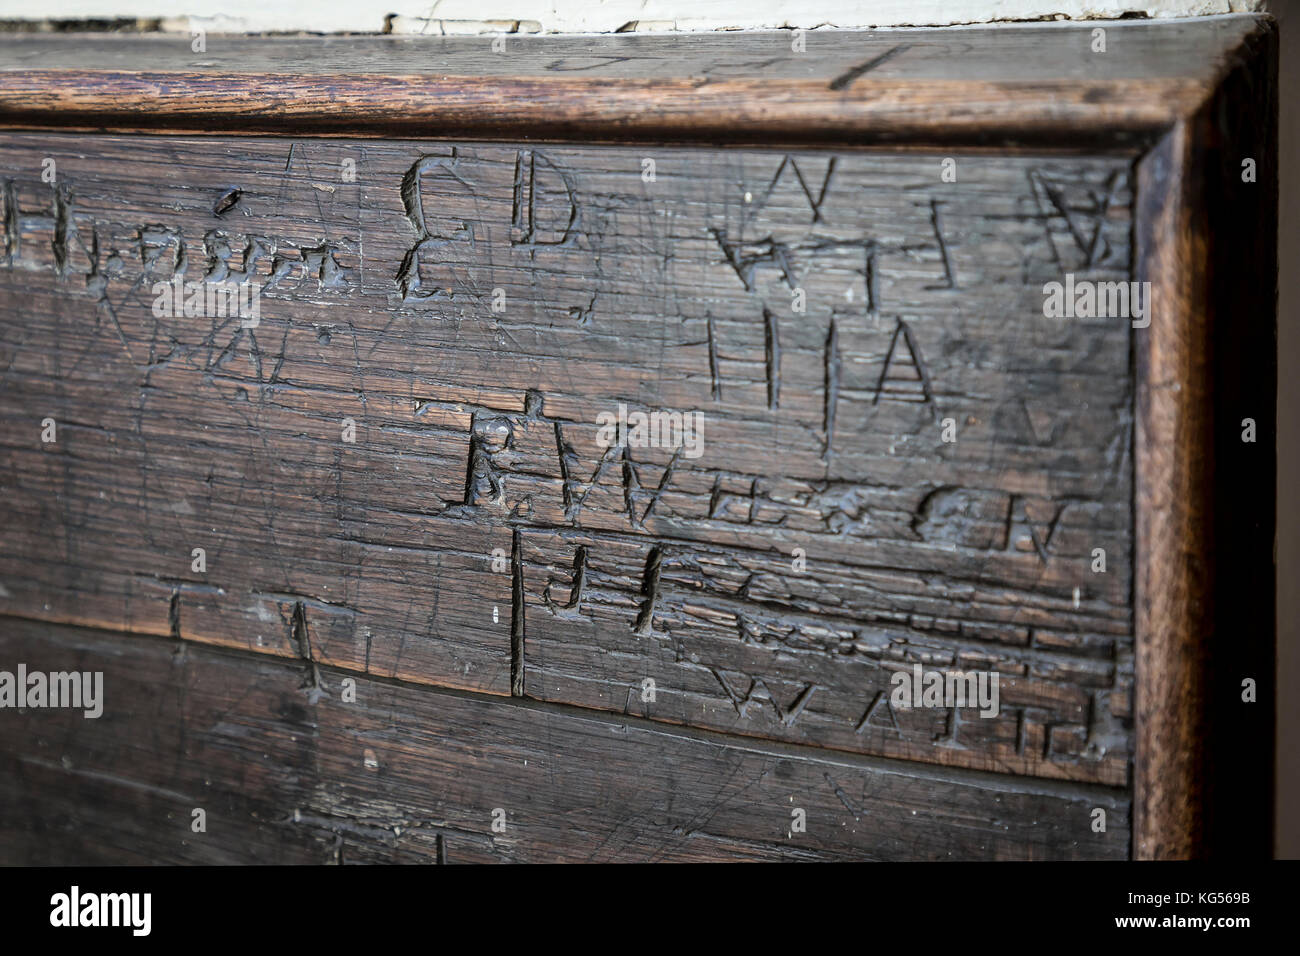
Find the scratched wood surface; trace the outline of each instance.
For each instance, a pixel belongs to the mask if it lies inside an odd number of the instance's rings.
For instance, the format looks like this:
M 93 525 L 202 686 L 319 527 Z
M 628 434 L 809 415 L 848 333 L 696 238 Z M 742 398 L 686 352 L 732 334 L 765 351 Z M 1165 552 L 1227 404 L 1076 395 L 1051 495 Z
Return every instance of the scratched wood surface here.
M 783 143 L 970 144 L 1114 149 L 1150 144 L 1172 123 L 1204 101 L 1240 43 L 1269 21 L 1245 15 L 1174 21 L 1113 21 L 1106 24 L 1107 53 L 1093 51 L 1092 25 L 1060 23 L 1008 24 L 935 30 L 811 31 L 799 50 L 792 32 L 508 38 L 498 51 L 491 37 L 225 37 L 210 35 L 201 53 L 193 52 L 189 35 L 0 36 L 0 125 L 100 129 L 283 134 L 287 124 L 303 132 L 373 135 L 516 138 Z
M 355 703 L 303 696 L 304 666 L 151 637 L 124 642 L 118 634 L 0 619 L 0 654 L 54 669 L 104 671 L 105 714 L 89 721 L 75 711 L 29 710 L 0 722 L 0 861 L 11 864 L 426 862 L 985 859 L 1124 858 L 1128 847 L 1128 799 L 1119 791 L 814 753 L 713 735 L 668 734 L 652 723 L 423 689 L 361 677 Z M 1097 808 L 1107 811 L 1107 832 L 1095 833 L 1090 823 Z M 805 811 L 807 831 L 791 833 L 792 808 Z M 323 680 L 334 689 L 347 672 L 324 670 Z M 205 832 L 193 831 L 194 809 L 205 810 Z M 504 829 L 493 830 L 493 810 L 504 810 Z
M 0 720 L 6 862 L 797 858 L 1174 857 L 1268 852 L 1272 725 L 1272 493 L 1276 35 L 1268 17 L 1230 16 L 1175 23 L 1111 22 L 1102 56 L 1085 25 L 813 33 L 803 54 L 788 35 L 508 39 L 504 57 L 484 38 L 217 38 L 199 55 L 177 37 L 0 37 L 0 616 L 0 646 L 34 662 L 98 661 L 120 691 L 114 725 L 31 711 Z M 1099 282 L 1150 280 L 1159 304 L 1152 323 L 1043 317 L 1043 284 L 1067 276 Z M 891 706 L 891 676 L 912 669 L 999 675 L 1000 711 Z M 703 416 L 699 448 L 602 444 L 599 422 L 619 410 Z M 259 320 L 153 310 L 156 282 L 258 290 Z M 196 792 L 216 795 L 225 834 L 197 844 L 153 823 L 189 814 Z M 833 828 L 797 843 L 782 833 L 796 792 Z M 527 832 L 493 833 L 482 811 L 505 803 Z M 1258 677 L 1260 704 L 1238 706 L 1242 674 Z M 1236 422 L 1249 415 L 1261 435 L 1244 453 Z M 1258 182 L 1242 186 L 1245 154 L 1258 159 Z M 341 700 L 347 676 L 363 689 L 360 705 Z M 1108 834 L 1091 830 L 1093 808 L 1107 809 Z
M 0 608 L 11 613 L 290 655 L 403 680 L 635 713 L 648 719 L 963 767 L 1126 785 L 1131 747 L 1131 402 L 1127 321 L 1044 319 L 1042 284 L 1066 271 L 1121 281 L 1130 265 L 1129 168 L 1124 160 L 958 156 L 958 183 L 942 184 L 937 157 L 419 144 L 97 138 L 92 152 L 70 137 L 16 134 L 5 138 L 7 255 L 2 269 L 6 542 Z M 892 707 L 890 677 L 914 666 L 999 673 L 1001 712 Z M 239 318 L 155 316 L 153 282 L 248 280 L 262 288 L 260 325 L 245 329 Z M 701 449 L 598 445 L 598 415 L 630 409 L 702 414 Z M 57 443 L 39 441 L 44 418 L 60 423 Z M 43 158 L 55 158 L 58 183 L 40 182 Z M 1107 552 L 1106 573 L 1092 572 L 1095 548 Z

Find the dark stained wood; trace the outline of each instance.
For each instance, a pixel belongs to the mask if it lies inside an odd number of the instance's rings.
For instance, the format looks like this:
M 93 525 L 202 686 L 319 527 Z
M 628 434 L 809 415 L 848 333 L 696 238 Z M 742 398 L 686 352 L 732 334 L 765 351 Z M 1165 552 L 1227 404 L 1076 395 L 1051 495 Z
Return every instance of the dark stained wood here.
M 1159 318 L 1138 338 L 1137 519 L 1138 734 L 1135 853 L 1139 858 L 1268 857 L 1272 842 L 1274 650 L 1277 224 L 1276 111 L 1276 33 L 1266 28 L 1234 56 L 1234 69 L 1204 108 L 1180 121 L 1139 164 L 1139 274 L 1151 280 Z M 1249 417 L 1257 426 L 1254 443 L 1243 442 L 1243 423 Z M 1256 182 L 1243 182 L 1244 159 L 1256 161 Z M 1256 703 L 1242 701 L 1245 679 L 1256 682 Z
M 105 712 L 96 720 L 68 710 L 30 710 L 0 720 L 0 864 L 164 863 L 814 860 L 1122 858 L 1128 851 L 1128 800 L 1115 790 L 1049 785 L 998 775 L 955 772 L 715 736 L 663 732 L 645 721 L 441 692 L 359 677 L 355 704 L 341 701 L 340 682 L 347 672 L 320 669 L 328 696 L 309 695 L 299 666 L 265 657 L 0 618 L 0 656 L 47 670 L 104 671 Z M 1090 822 L 1095 808 L 1106 810 L 1107 832 L 1094 833 Z M 791 832 L 793 808 L 806 811 L 807 832 Z M 206 810 L 206 833 L 191 831 L 194 808 Z M 491 829 L 495 809 L 505 810 L 505 832 Z
M 9 268 L 0 271 L 11 309 L 4 345 L 10 385 L 0 402 L 8 459 L 12 552 L 2 559 L 8 613 L 173 636 L 316 660 L 405 680 L 624 711 L 676 723 L 953 765 L 1125 785 L 1131 751 L 1131 400 L 1128 321 L 1044 318 L 1042 284 L 1072 268 L 1101 281 L 1124 280 L 1131 258 L 1127 162 L 958 155 L 959 182 L 943 185 L 936 157 L 655 150 L 656 181 L 642 180 L 642 153 L 617 149 L 224 141 L 97 137 L 94 154 L 78 155 L 68 137 L 14 134 L 4 144 L 18 171 L 56 157 L 62 193 L 29 176 L 11 179 L 10 222 L 24 223 L 43 193 L 62 197 L 64 259 L 16 224 Z M 154 281 L 229 274 L 265 284 L 260 325 L 243 330 L 237 318 L 154 316 Z M 1001 711 L 893 708 L 891 677 L 914 667 L 999 672 Z M 599 448 L 598 418 L 620 407 L 702 415 L 701 448 Z M 45 416 L 64 424 L 61 444 L 32 443 Z M 344 159 L 356 160 L 357 182 L 340 180 Z M 206 571 L 191 571 L 194 547 L 206 549 Z M 1106 550 L 1106 573 L 1092 572 L 1094 548 Z M 426 236 L 410 222 L 417 192 Z M 654 705 L 639 700 L 646 679 L 656 683 Z M 342 440 L 344 419 L 357 422 L 356 443 Z
M 1090 52 L 1091 25 L 813 33 L 799 55 L 787 34 L 509 39 L 502 55 L 484 38 L 214 38 L 200 55 L 182 37 L 0 38 L 0 523 L 0 642 L 34 658 L 99 660 L 123 692 L 102 723 L 37 711 L 0 723 L 11 859 L 42 862 L 1167 857 L 1266 854 L 1271 796 L 1276 41 L 1267 17 L 1235 16 L 1172 23 L 1108 22 L 1108 53 Z M 1148 329 L 1116 319 L 1046 319 L 1042 287 L 1069 274 L 1095 282 L 1151 281 L 1155 314 Z M 913 667 L 999 674 L 1001 713 L 889 707 L 890 676 Z M 599 414 L 631 410 L 704 413 L 702 454 L 598 444 Z M 263 290 L 260 321 L 153 313 L 154 282 L 248 280 Z M 216 794 L 229 839 L 186 843 L 114 821 L 184 817 L 196 791 Z M 781 834 L 795 792 L 839 829 L 800 846 Z M 501 791 L 527 806 L 528 837 L 493 835 L 483 812 Z M 48 755 L 34 758 L 18 742 L 43 724 Z M 337 700 L 345 676 L 369 694 L 354 706 Z M 1258 703 L 1241 704 L 1242 678 L 1257 680 Z M 1243 157 L 1257 159 L 1257 183 L 1240 182 Z M 1256 419 L 1256 443 L 1239 442 L 1243 417 Z M 454 780 L 430 810 L 430 780 Z M 1090 829 L 1094 807 L 1108 810 L 1107 833 Z M 57 421 L 58 442 L 40 442 L 43 419 Z

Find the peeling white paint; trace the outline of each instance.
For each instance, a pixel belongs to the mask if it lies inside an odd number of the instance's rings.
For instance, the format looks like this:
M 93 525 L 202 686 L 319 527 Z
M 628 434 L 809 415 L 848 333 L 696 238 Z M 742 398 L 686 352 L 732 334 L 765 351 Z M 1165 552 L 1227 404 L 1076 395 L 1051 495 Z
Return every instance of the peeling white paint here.
M 1014 20 L 1116 18 L 1128 13 L 1163 18 L 1261 10 L 1264 0 L 809 0 L 797 3 L 783 0 L 607 0 L 438 0 L 416 3 L 409 0 L 317 0 L 275 5 L 256 0 L 51 0 L 36 6 L 22 0 L 0 0 L 0 20 L 33 20 L 136 19 L 162 21 L 162 29 L 189 32 L 192 23 L 211 33 L 248 32 L 332 32 L 460 34 L 561 32 L 594 33 L 637 31 L 900 26 L 929 26 Z

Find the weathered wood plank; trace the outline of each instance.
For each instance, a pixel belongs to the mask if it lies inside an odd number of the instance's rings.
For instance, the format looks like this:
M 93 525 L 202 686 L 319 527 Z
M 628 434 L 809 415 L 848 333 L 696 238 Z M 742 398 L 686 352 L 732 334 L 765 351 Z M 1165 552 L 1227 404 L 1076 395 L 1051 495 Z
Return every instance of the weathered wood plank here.
M 0 611 L 145 633 L 298 659 L 315 706 L 338 669 L 460 690 L 412 691 L 522 712 L 630 723 L 659 736 L 786 753 L 877 767 L 848 751 L 909 759 L 915 776 L 978 781 L 966 768 L 1127 785 L 1136 758 L 1137 855 L 1185 856 L 1266 848 L 1271 726 L 1272 325 L 1275 38 L 1267 17 L 1226 17 L 1187 24 L 1107 24 L 1110 53 L 1093 50 L 1088 26 L 811 34 L 805 55 L 784 35 L 529 40 L 498 56 L 486 39 L 258 39 L 197 56 L 174 37 L 0 39 L 0 126 L 164 132 L 168 137 L 5 135 L 0 240 Z M 311 837 L 251 830 L 262 859 L 421 859 L 447 850 L 439 832 L 392 839 L 366 822 Z M 1041 284 L 1071 275 L 1095 281 L 1151 280 L 1152 325 L 1041 318 Z M 1001 677 L 1001 711 L 889 707 L 890 679 L 913 666 Z M 151 313 L 152 283 L 174 276 L 261 290 L 262 322 Z M 598 442 L 600 417 L 617 409 L 704 414 L 701 452 Z M 127 809 L 140 787 L 100 775 L 79 782 L 77 799 Z M 184 139 L 192 131 L 300 136 L 298 140 Z M 26 763 L 29 779 L 52 786 L 66 767 Z M 1020 778 L 1053 798 L 1094 788 Z M 410 136 L 423 142 L 305 139 L 315 135 Z M 870 144 L 911 147 L 890 155 L 837 151 Z M 1239 702 L 1243 676 L 1257 680 L 1260 704 Z M 1257 442 L 1241 443 L 1237 421 L 1256 421 Z M 1257 184 L 1240 173 L 1243 154 L 1258 161 Z M 492 853 L 491 840 L 472 839 L 462 853 Z M 64 802 L 68 822 L 99 812 Z
M 492 37 L 207 38 L 205 50 L 195 53 L 189 37 L 96 35 L 91 41 L 35 35 L 0 38 L 0 125 L 282 134 L 287 123 L 302 133 L 379 135 L 719 142 L 956 145 L 1140 147 L 1206 99 L 1233 50 L 1266 20 L 1246 14 L 1182 22 L 1109 22 L 1107 53 L 1094 49 L 1093 25 L 1040 23 L 925 30 L 839 31 L 749 33 L 740 42 L 728 35 L 504 37 L 504 48 Z
M 1045 319 L 1042 286 L 1069 270 L 1102 282 L 1129 278 L 1129 165 L 1118 159 L 958 156 L 958 182 L 944 183 L 936 156 L 609 149 L 99 137 L 92 155 L 64 136 L 12 134 L 0 144 L 15 171 L 5 188 L 6 266 L 1 269 L 6 548 L 0 558 L 0 605 L 7 613 L 199 640 L 421 682 L 624 711 L 649 678 L 657 692 L 636 710 L 652 719 L 958 766 L 1125 784 L 1131 746 L 1131 379 L 1126 319 Z M 999 674 L 1003 699 L 994 718 L 953 707 L 897 713 L 889 700 L 892 674 L 915 666 Z M 239 280 L 262 291 L 256 328 L 235 317 L 154 314 L 154 282 Z M 672 448 L 601 442 L 601 418 L 619 410 L 701 416 L 698 448 L 683 433 Z M 54 187 L 38 179 L 46 156 L 59 170 Z M 57 422 L 58 441 L 41 443 L 44 419 Z
M 302 667 L 260 655 L 0 618 L 0 667 L 52 671 L 103 671 L 103 715 L 92 720 L 71 709 L 6 710 L 0 728 L 0 860 L 6 864 L 329 862 L 611 861 L 1123 858 L 1128 849 L 1128 799 L 1115 790 L 870 760 L 758 742 L 662 731 L 648 722 L 357 678 L 355 702 L 341 699 L 342 670 L 322 669 L 326 695 L 312 693 Z M 807 831 L 792 830 L 793 810 L 805 810 Z M 206 811 L 206 831 L 192 831 L 195 808 Z M 1106 812 L 1106 833 L 1093 832 L 1097 808 Z M 505 830 L 493 831 L 493 810 L 505 810 Z

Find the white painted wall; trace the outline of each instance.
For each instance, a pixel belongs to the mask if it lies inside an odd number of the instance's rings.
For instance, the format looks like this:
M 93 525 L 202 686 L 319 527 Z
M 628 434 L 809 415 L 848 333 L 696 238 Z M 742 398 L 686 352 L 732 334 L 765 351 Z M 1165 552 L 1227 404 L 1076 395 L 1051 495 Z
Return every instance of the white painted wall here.
M 384 32 L 390 15 L 392 33 L 491 32 L 516 29 L 526 32 L 613 32 L 622 28 L 644 30 L 694 30 L 825 26 L 848 27 L 927 25 L 1052 18 L 1114 18 L 1130 12 L 1162 18 L 1258 10 L 1264 0 L 798 0 L 476 0 L 292 0 L 275 4 L 260 0 L 48 0 L 34 4 L 27 0 L 0 0 L 0 20 L 99 19 L 135 18 L 164 20 L 164 29 L 188 30 L 190 17 L 210 32 L 258 31 Z

